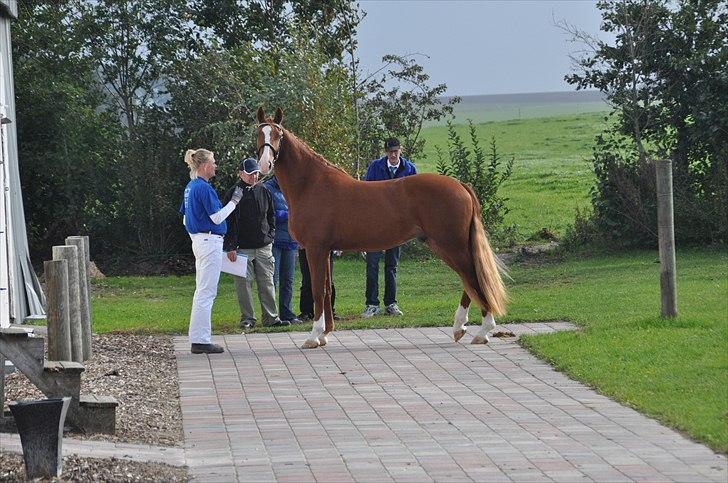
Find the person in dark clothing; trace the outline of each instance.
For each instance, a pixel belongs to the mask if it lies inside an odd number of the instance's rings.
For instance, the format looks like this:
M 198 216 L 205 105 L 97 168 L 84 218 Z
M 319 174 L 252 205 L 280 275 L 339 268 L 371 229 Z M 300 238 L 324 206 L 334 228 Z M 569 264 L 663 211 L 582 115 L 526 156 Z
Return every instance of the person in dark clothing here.
M 290 325 L 290 322 L 280 320 L 277 313 L 274 280 L 274 259 L 272 249 L 275 233 L 274 210 L 270 191 L 257 182 L 260 172 L 258 164 L 253 158 L 247 158 L 241 162 L 239 169 L 240 180 L 228 192 L 224 200 L 229 199 L 237 186 L 243 188 L 243 196 L 229 219 L 228 231 L 224 238 L 223 248 L 227 253 L 228 260 L 235 261 L 238 255 L 244 255 L 248 258 L 247 274 L 245 278 L 233 275 L 241 314 L 240 324 L 243 329 L 255 327 L 256 320 L 252 297 L 252 279 L 255 278 L 262 314 L 262 322 L 264 326 L 275 326 Z
M 368 318 L 380 313 L 378 293 L 379 263 L 383 256 L 385 260 L 384 265 L 384 274 L 385 284 L 384 299 L 385 311 L 387 315 L 401 316 L 402 312 L 398 306 L 396 298 L 397 291 L 396 274 L 400 253 L 400 245 L 386 250 L 366 253 L 366 305 L 361 317 Z M 369 166 L 364 181 L 377 181 L 393 179 L 417 174 L 415 164 L 401 156 L 401 149 L 400 142 L 395 138 L 388 138 L 384 144 L 386 155 L 379 159 L 372 161 Z
M 275 261 L 274 281 L 278 289 L 279 314 L 280 318 L 293 324 L 301 322 L 294 313 L 291 306 L 296 256 L 298 246 L 296 241 L 291 236 L 288 229 L 288 221 L 289 211 L 288 204 L 278 184 L 277 178 L 274 176 L 263 184 L 271 192 L 275 214 L 275 220 L 276 224 L 275 237 L 273 244 L 273 253 Z
M 299 308 L 300 312 L 299 319 L 305 321 L 313 320 L 314 316 L 314 304 L 311 285 L 311 278 L 306 255 L 306 250 L 302 248 L 299 251 L 299 262 L 302 278 L 300 291 Z M 332 312 L 336 320 L 339 319 L 335 312 L 335 302 L 336 292 L 333 277 L 334 257 L 335 251 L 330 254 L 330 269 L 332 280 L 332 293 L 331 298 Z

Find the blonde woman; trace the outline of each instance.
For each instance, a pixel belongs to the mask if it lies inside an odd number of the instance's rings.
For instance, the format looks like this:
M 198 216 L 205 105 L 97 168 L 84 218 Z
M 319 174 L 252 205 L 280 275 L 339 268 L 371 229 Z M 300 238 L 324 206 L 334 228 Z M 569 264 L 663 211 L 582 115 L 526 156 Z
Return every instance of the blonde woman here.
M 225 351 L 221 346 L 211 343 L 211 317 L 212 307 L 217 291 L 223 253 L 223 237 L 227 230 L 226 218 L 231 214 L 243 195 L 242 189 L 236 190 L 224 208 L 209 181 L 215 174 L 217 165 L 212 152 L 204 149 L 187 150 L 184 159 L 190 170 L 190 181 L 184 191 L 184 196 L 180 212 L 183 216 L 184 224 L 191 237 L 196 269 L 196 288 L 193 299 L 189 328 L 189 337 L 192 353 L 199 354 L 221 353 Z

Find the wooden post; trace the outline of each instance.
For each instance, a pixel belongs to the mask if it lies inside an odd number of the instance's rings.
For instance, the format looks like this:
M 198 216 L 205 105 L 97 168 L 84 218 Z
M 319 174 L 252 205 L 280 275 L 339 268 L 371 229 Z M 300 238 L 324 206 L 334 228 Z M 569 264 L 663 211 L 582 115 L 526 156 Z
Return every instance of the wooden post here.
M 661 317 L 677 317 L 676 270 L 674 231 L 673 197 L 672 166 L 671 160 L 655 160 L 658 221 L 658 233 L 659 253 L 661 268 L 660 278 L 661 292 Z
M 64 259 L 68 261 L 69 312 L 71 343 L 72 354 L 71 361 L 81 363 L 83 360 L 83 346 L 82 323 L 80 308 L 80 298 L 78 252 L 77 247 L 72 245 L 53 246 L 53 260 L 60 260 Z
M 91 268 L 90 245 L 90 241 L 89 236 L 80 236 L 83 241 L 86 258 L 85 262 L 87 278 L 86 276 L 87 284 L 88 301 L 89 315 L 89 319 L 90 327 L 93 328 L 92 306 L 91 301 L 92 290 L 91 289 Z
M 69 309 L 68 260 L 44 261 L 44 271 L 46 284 L 48 340 L 48 360 L 55 361 L 71 361 L 72 356 Z
M 5 358 L 3 353 L 0 353 L 0 422 L 4 421 L 4 415 L 5 387 Z
M 88 271 L 86 249 L 83 237 L 79 236 L 71 236 L 66 238 L 66 245 L 72 245 L 77 247 L 78 251 L 79 290 L 80 304 L 80 314 L 82 330 L 83 362 L 87 360 L 91 357 L 92 348 L 91 347 L 92 338 L 90 308 L 90 298 L 88 290 Z

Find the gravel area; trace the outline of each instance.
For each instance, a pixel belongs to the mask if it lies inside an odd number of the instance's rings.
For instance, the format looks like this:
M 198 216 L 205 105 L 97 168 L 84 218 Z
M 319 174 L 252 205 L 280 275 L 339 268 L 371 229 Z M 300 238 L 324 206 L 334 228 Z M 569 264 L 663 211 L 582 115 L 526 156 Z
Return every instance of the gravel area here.
M 82 375 L 81 393 L 112 396 L 118 400 L 115 435 L 84 435 L 83 439 L 89 439 L 166 446 L 182 446 L 184 441 L 182 426 L 176 362 L 172 339 L 167 336 L 146 336 L 123 334 L 94 335 L 92 358 L 84 364 L 86 369 Z M 6 377 L 6 401 L 44 398 L 43 394 L 20 372 L 16 372 Z M 72 438 L 81 436 L 71 433 Z
M 93 357 L 86 362 L 81 385 L 81 393 L 112 396 L 118 400 L 115 435 L 87 435 L 67 433 L 67 436 L 85 439 L 164 446 L 182 446 L 184 441 L 182 426 L 176 362 L 172 339 L 167 336 L 146 336 L 122 334 L 93 335 Z M 63 458 L 63 477 L 49 481 L 71 481 L 88 482 L 103 481 L 126 482 L 188 481 L 188 470 L 157 463 L 143 463 L 117 459 L 84 458 L 73 455 Z M 44 398 L 42 394 L 20 371 L 6 376 L 6 401 Z M 22 455 L 0 452 L 0 482 L 26 481 Z
M 62 477 L 49 480 L 32 480 L 59 482 L 63 481 L 92 482 L 183 482 L 190 481 L 186 468 L 178 468 L 166 465 L 153 463 L 140 463 L 113 458 L 107 459 L 83 458 L 75 456 L 63 457 Z M 0 482 L 26 482 L 24 465 L 22 455 L 0 453 Z

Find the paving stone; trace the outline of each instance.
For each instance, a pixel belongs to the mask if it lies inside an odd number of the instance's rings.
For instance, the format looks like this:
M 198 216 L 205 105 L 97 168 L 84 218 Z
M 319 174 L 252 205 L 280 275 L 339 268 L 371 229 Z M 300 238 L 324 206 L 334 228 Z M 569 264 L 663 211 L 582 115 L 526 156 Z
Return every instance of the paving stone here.
M 451 328 L 407 328 L 335 332 L 324 349 L 300 350 L 302 333 L 281 333 L 216 336 L 214 342 L 225 344 L 228 350 L 218 357 L 191 357 L 185 337 L 176 339 L 182 412 L 186 440 L 184 457 L 196 481 L 525 481 L 726 481 L 728 473 L 726 458 L 560 374 L 519 346 L 513 338 L 493 338 L 488 345 L 471 345 L 472 329 L 459 345 L 451 341 Z M 575 329 L 570 323 L 554 322 L 546 324 L 521 324 L 501 326 L 517 335 Z

